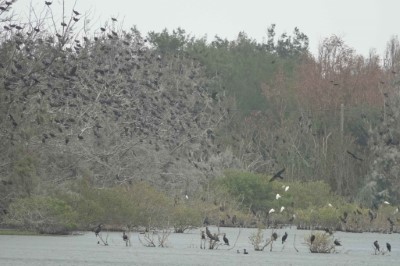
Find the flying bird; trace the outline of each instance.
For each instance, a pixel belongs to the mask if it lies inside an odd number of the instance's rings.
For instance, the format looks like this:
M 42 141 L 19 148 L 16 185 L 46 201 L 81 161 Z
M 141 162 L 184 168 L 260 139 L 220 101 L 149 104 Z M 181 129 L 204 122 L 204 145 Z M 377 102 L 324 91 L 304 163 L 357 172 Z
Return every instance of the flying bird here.
M 361 161 L 363 161 L 363 159 L 357 156 L 353 153 L 348 150 L 345 151 L 354 159 Z
M 285 242 L 288 236 L 287 232 L 285 232 L 285 233 L 282 237 L 282 244 Z
M 335 239 L 334 242 L 335 245 L 337 246 L 341 246 L 341 244 L 339 240 Z
M 283 168 L 283 169 L 279 171 L 275 174 L 273 176 L 270 180 L 269 182 L 271 182 L 278 178 L 283 179 L 282 175 L 281 175 L 285 170 L 285 168 Z

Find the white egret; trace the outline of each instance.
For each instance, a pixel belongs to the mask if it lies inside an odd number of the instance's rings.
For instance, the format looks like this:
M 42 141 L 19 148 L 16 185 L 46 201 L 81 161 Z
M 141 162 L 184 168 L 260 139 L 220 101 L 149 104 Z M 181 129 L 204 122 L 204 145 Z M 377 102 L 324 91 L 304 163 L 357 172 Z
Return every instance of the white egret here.
M 391 204 L 387 201 L 382 202 L 387 205 L 389 205 Z
M 285 188 L 285 192 L 287 192 L 289 190 L 289 186 L 286 186 Z
M 270 214 L 276 211 L 272 208 L 271 208 L 268 213 Z
M 285 208 L 283 205 L 280 210 L 280 212 L 284 212 L 283 211 Z
M 276 199 L 279 200 L 277 199 L 281 198 L 281 196 L 278 192 L 278 194 L 276 194 Z

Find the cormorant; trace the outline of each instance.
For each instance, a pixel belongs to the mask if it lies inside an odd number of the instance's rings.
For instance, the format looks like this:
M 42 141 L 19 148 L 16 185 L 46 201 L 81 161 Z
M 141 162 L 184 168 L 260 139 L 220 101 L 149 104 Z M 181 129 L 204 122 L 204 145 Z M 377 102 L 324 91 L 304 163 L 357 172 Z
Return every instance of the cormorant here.
M 99 234 L 102 228 L 102 224 L 99 224 L 95 229 L 94 231 L 96 236 L 96 238 Z
M 124 241 L 128 241 L 128 235 L 124 232 L 123 231 L 123 236 L 122 236 Z
M 341 246 L 340 240 L 339 242 L 336 238 L 334 241 L 334 244 L 337 246 Z
M 243 254 L 248 254 L 247 250 L 245 249 L 244 248 Z
M 316 237 L 314 236 L 316 235 L 311 235 L 310 239 L 311 245 L 312 245 Z
M 229 240 L 227 238 L 225 233 L 224 232 L 223 239 L 224 243 L 229 246 Z
M 390 252 L 391 252 L 391 247 L 390 243 L 386 243 L 387 250 Z
M 286 240 L 288 235 L 286 231 L 285 233 L 282 237 L 282 245 Z
M 273 240 L 275 241 L 278 237 L 277 233 L 275 231 L 272 235 Z
M 375 247 L 376 250 L 380 251 L 380 247 L 377 240 L 375 241 L 373 242 L 375 243 L 373 243 Z
M 283 169 L 279 171 L 275 174 L 273 176 L 270 180 L 269 182 L 271 182 L 275 180 L 277 178 L 283 179 L 284 178 L 280 175 L 285 171 L 285 168 L 283 168 Z

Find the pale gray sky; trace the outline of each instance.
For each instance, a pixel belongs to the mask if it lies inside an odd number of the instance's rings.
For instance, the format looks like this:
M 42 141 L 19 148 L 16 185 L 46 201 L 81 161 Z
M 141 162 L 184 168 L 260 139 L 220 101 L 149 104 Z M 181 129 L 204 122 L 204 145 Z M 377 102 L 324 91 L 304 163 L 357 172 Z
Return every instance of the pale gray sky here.
M 341 36 L 349 46 L 353 48 L 359 53 L 367 56 L 372 47 L 382 56 L 388 40 L 394 35 L 400 35 L 400 21 L 398 13 L 400 9 L 400 0 L 253 0 L 134 0 L 76 0 L 76 8 L 81 12 L 90 12 L 94 23 L 93 28 L 102 26 L 112 15 L 123 22 L 123 28 L 128 28 L 135 24 L 144 36 L 149 31 L 160 31 L 165 28 L 170 30 L 180 27 L 193 35 L 200 37 L 206 35 L 211 39 L 216 35 L 230 40 L 235 39 L 239 31 L 244 31 L 251 37 L 261 41 L 266 37 L 266 30 L 270 24 L 275 23 L 278 34 L 284 31 L 291 32 L 297 25 L 310 39 L 310 50 L 315 53 L 321 40 L 333 34 Z M 45 0 L 18 0 L 14 7 L 18 10 L 22 10 L 25 15 L 31 2 L 33 6 L 42 8 Z M 61 7 L 62 0 L 53 0 L 52 8 L 56 9 Z M 65 0 L 67 7 L 72 7 L 75 0 Z

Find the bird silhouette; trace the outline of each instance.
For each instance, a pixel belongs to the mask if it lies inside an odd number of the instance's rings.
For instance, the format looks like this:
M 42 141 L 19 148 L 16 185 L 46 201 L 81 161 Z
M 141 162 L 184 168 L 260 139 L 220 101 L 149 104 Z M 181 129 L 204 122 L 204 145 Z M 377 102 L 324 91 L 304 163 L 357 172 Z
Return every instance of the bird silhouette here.
M 273 241 L 277 240 L 278 236 L 276 232 L 275 231 L 272 235 L 272 239 Z
M 339 240 L 335 239 L 334 242 L 335 245 L 337 246 L 341 246 L 341 244 Z
M 315 235 L 311 235 L 310 240 L 311 246 L 315 240 L 316 236 L 315 238 Z
M 283 169 L 274 174 L 272 178 L 271 178 L 269 182 L 271 182 L 278 178 L 283 179 L 282 175 L 281 175 L 285 170 L 285 168 L 283 168 Z
M 124 232 L 123 231 L 123 236 L 122 236 L 124 241 L 127 241 L 128 239 L 128 237 L 126 233 Z
M 390 252 L 391 252 L 391 247 L 390 243 L 386 243 L 387 250 Z
M 287 232 L 285 232 L 285 233 L 282 237 L 282 244 L 285 242 L 288 236 Z
M 102 227 L 102 224 L 99 224 L 95 229 L 94 231 L 96 236 L 97 237 L 101 231 Z
M 225 244 L 229 246 L 229 241 L 226 236 L 226 234 L 223 235 L 223 240 Z
M 245 248 L 243 251 L 243 254 L 248 254 L 247 250 Z
M 45 1 L 45 5 L 49 6 L 53 3 L 49 1 Z
M 75 10 L 74 10 L 73 9 L 73 13 L 78 16 L 81 14 L 77 11 Z
M 375 247 L 376 250 L 379 251 L 380 251 L 380 247 L 377 240 L 375 241 L 373 242 L 375 243 L 373 243 Z

